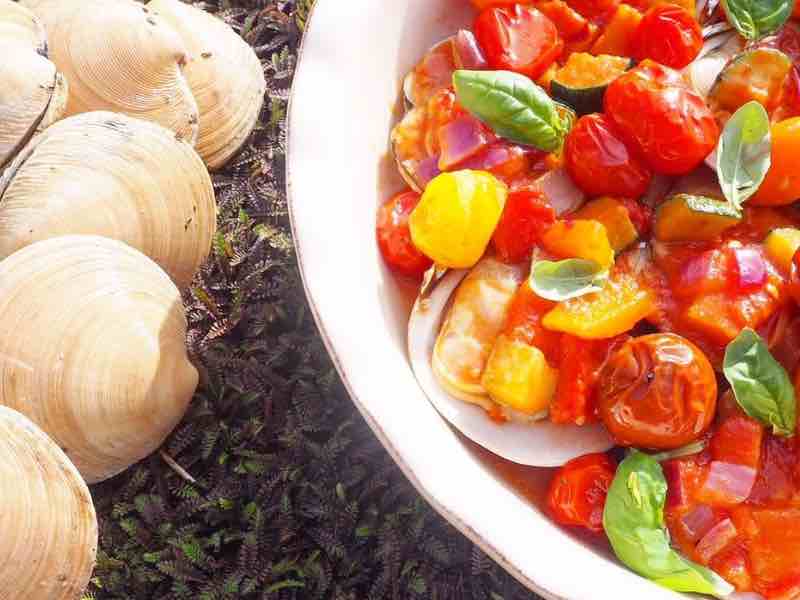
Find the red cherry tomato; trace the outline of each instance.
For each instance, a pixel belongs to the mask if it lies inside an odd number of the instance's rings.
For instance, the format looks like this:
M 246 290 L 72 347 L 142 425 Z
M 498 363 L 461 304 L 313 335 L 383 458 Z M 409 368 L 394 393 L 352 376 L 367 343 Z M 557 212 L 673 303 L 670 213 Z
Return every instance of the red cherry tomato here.
M 608 88 L 604 98 L 605 112 L 626 139 L 636 145 L 651 168 L 658 173 L 669 175 L 679 175 L 688 173 L 695 169 L 715 148 L 719 137 L 719 128 L 712 112 L 705 103 L 704 99 L 687 85 L 679 72 L 650 60 L 646 60 L 613 82 Z
M 485 53 L 491 68 L 518 72 L 534 79 L 539 78 L 561 54 L 564 45 L 553 22 L 535 8 L 516 4 L 506 8 L 488 8 L 480 13 L 474 22 L 474 33 Z
M 702 31 L 699 24 L 687 10 L 671 3 L 653 6 L 645 15 L 634 34 L 631 46 L 632 56 L 638 60 L 651 59 L 664 65 L 678 69 L 685 67 L 696 58 L 703 44 Z
M 588 19 L 595 21 L 600 21 L 607 20 L 615 11 L 620 3 L 620 0 L 567 0 L 567 4 L 576 11 Z
M 652 172 L 641 160 L 630 152 L 616 128 L 604 114 L 590 114 L 580 118 L 567 136 L 564 155 L 566 168 L 570 176 L 582 190 L 591 196 L 611 195 L 637 199 L 646 192 L 652 177 Z
M 555 211 L 541 192 L 522 190 L 509 194 L 500 220 L 494 234 L 493 240 L 495 248 L 501 260 L 508 263 L 515 263 L 523 261 L 530 257 L 533 246 L 539 239 L 542 232 L 555 222 L 556 216 Z
M 432 261 L 418 250 L 412 243 L 408 222 L 409 215 L 420 200 L 420 195 L 410 190 L 395 196 L 379 208 L 377 217 L 376 234 L 380 250 L 388 266 L 399 273 L 408 276 L 418 278 L 432 265 Z
M 605 454 L 587 454 L 572 460 L 561 467 L 551 482 L 548 490 L 547 501 L 549 512 L 558 523 L 583 527 L 595 532 L 603 532 L 602 517 L 607 493 L 615 474 L 616 464 Z

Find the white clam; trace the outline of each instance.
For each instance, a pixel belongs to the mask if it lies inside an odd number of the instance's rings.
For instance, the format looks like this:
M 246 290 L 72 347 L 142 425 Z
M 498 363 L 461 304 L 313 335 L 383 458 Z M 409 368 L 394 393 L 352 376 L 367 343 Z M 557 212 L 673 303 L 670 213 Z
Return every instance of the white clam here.
M 519 464 L 543 467 L 555 467 L 584 454 L 608 450 L 614 445 L 609 435 L 601 425 L 582 426 L 555 425 L 548 420 L 530 421 L 515 421 L 499 424 L 490 419 L 482 406 L 490 402 L 488 396 L 478 388 L 469 390 L 465 388 L 446 390 L 432 365 L 437 338 L 452 296 L 468 273 L 462 270 L 449 272 L 439 280 L 430 284 L 414 305 L 408 327 L 408 347 L 411 364 L 416 377 L 427 397 L 444 418 L 468 438 L 501 457 Z

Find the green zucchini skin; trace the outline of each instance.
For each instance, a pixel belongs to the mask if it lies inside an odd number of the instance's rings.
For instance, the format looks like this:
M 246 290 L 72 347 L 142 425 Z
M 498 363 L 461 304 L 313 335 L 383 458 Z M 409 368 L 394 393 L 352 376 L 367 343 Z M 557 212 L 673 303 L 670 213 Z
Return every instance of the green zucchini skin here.
M 551 81 L 550 88 L 553 99 L 566 105 L 572 108 L 579 117 L 584 115 L 603 111 L 603 104 L 605 92 L 610 83 L 584 88 L 578 88 L 572 87 L 558 81 L 557 77 Z M 635 61 L 630 59 L 626 70 L 629 70 L 635 66 Z

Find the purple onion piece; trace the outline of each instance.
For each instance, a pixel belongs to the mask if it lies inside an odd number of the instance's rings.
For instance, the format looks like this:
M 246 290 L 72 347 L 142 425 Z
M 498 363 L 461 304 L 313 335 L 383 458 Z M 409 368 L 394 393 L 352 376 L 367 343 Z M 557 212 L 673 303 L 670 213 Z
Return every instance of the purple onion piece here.
M 438 165 L 439 163 L 439 156 L 432 156 L 418 162 L 415 168 L 414 179 L 423 191 L 429 182 L 441 173 Z
M 455 61 L 457 66 L 462 69 L 479 70 L 488 69 L 488 62 L 474 34 L 468 30 L 459 30 L 454 39 Z
M 725 549 L 738 535 L 738 531 L 730 518 L 726 518 L 715 526 L 705 534 L 696 547 L 696 552 L 704 564 L 708 564 L 714 557 Z
M 710 506 L 703 504 L 697 506 L 681 518 L 681 521 L 688 538 L 693 542 L 696 542 L 702 538 L 714 527 L 715 517 L 714 513 Z
M 494 137 L 478 120 L 471 116 L 465 115 L 454 120 L 441 127 L 438 132 L 441 151 L 439 162 L 439 167 L 442 171 L 446 171 L 476 155 L 494 141 Z
M 725 504 L 738 504 L 744 502 L 749 496 L 756 481 L 757 471 L 751 467 L 718 461 L 712 461 L 708 475 L 701 489 L 701 493 L 708 497 L 716 499 Z
M 746 247 L 744 248 L 734 248 L 733 251 L 739 287 L 745 289 L 757 288 L 763 286 L 767 280 L 767 270 L 766 263 L 762 254 L 755 249 Z

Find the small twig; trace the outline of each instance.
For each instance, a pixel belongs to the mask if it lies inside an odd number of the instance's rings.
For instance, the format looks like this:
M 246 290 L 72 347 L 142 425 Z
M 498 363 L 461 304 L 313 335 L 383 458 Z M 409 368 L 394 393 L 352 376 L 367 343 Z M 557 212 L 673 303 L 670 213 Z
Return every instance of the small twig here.
M 192 484 L 198 484 L 194 477 L 190 474 L 182 467 L 171 457 L 162 449 L 159 453 L 162 458 L 173 471 L 179 476 L 186 481 Z

